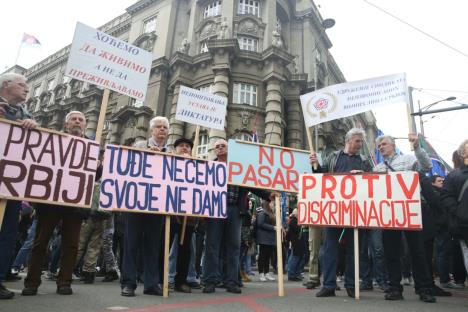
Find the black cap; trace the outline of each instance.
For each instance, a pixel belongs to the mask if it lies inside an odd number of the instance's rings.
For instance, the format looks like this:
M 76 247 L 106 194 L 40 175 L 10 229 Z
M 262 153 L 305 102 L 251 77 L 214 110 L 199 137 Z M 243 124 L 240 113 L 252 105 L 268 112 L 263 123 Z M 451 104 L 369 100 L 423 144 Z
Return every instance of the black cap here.
M 174 148 L 175 148 L 179 145 L 183 143 L 186 143 L 190 145 L 191 149 L 193 148 L 193 144 L 192 140 L 184 138 L 181 138 L 177 139 L 174 143 Z

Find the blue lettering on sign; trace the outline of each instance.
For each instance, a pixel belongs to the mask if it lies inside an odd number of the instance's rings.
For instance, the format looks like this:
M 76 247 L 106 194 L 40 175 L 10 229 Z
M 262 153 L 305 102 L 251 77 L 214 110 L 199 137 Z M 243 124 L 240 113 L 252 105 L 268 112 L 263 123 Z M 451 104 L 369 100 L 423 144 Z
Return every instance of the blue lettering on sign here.
M 187 187 L 176 186 L 174 189 L 170 186 L 168 184 L 166 191 L 166 212 L 171 213 L 186 213 L 186 211 L 182 208 L 182 204 L 186 204 L 186 200 L 183 199 L 183 192 L 187 191 Z M 172 212 L 171 210 L 172 207 Z
M 114 183 L 112 179 L 106 179 L 101 182 L 100 189 L 100 198 L 102 198 L 102 196 L 106 196 L 108 199 L 107 203 L 106 203 L 101 200 L 100 201 L 100 207 L 105 209 L 107 208 L 111 208 L 111 204 L 113 200 L 112 193 L 106 192 L 105 187 L 106 189 L 106 184 L 109 183 L 112 187 Z
M 106 149 L 110 150 L 109 170 L 109 171 L 112 175 L 113 172 L 114 164 L 114 159 L 115 151 L 120 148 L 117 147 L 108 145 L 107 145 Z
M 125 194 L 126 192 L 125 205 L 127 209 L 134 209 L 137 205 L 138 198 L 137 195 L 138 195 L 137 190 L 137 184 L 134 182 L 129 182 L 125 181 L 124 183 L 124 187 L 122 188 L 126 189 Z M 133 190 L 130 189 L 133 188 Z M 133 196 L 133 201 L 132 199 Z
M 193 189 L 192 204 L 192 213 L 193 215 L 197 215 L 201 214 L 201 207 L 202 209 L 201 200 L 201 196 L 202 198 L 201 191 L 198 189 Z M 200 209 L 197 209 L 198 208 Z
M 153 207 L 153 201 L 156 201 L 157 204 L 158 198 L 159 200 L 158 196 L 153 195 L 154 189 L 162 187 L 161 186 L 161 184 L 150 184 L 148 195 L 148 211 L 159 211 L 159 208 L 157 207 Z
M 193 160 L 187 160 L 185 164 L 185 181 L 189 183 L 194 183 L 195 179 L 193 177 L 191 178 L 190 179 L 188 175 L 189 171 L 189 164 L 191 164 L 197 171 L 197 165 L 195 161 Z

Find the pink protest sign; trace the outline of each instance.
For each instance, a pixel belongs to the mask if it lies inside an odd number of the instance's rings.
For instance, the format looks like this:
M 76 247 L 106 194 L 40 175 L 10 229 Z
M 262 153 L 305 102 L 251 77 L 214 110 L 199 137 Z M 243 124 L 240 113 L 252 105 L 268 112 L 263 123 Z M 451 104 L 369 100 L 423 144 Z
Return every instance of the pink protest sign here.
M 41 202 L 79 207 L 90 207 L 99 151 L 99 145 L 95 142 L 90 140 L 64 134 L 60 134 L 42 129 L 27 130 L 15 123 L 0 122 L 0 147 L 0 197 L 10 199 L 25 200 L 33 202 Z
M 168 154 L 150 152 L 114 145 L 107 145 L 104 160 L 100 199 L 100 209 L 112 210 L 122 212 L 133 212 L 219 218 L 226 218 L 227 200 L 227 183 L 226 164 L 219 162 L 194 159 Z

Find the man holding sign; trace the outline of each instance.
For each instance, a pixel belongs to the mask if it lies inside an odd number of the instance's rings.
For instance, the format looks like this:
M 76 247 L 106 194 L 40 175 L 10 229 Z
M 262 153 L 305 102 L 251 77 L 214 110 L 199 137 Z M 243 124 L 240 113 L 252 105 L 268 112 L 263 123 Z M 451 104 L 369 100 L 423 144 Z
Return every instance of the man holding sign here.
M 409 140 L 416 155 L 403 155 L 397 154 L 394 139 L 390 136 L 381 136 L 376 139 L 376 145 L 384 158 L 384 162 L 377 165 L 373 170 L 378 172 L 401 171 L 417 171 L 423 174 L 431 169 L 432 166 L 431 161 L 425 150 L 421 148 L 416 134 L 409 134 Z M 416 290 L 419 294 L 421 301 L 433 303 L 437 299 L 432 295 L 431 290 L 433 286 L 433 281 L 426 264 L 423 239 L 423 233 L 420 231 L 405 231 L 404 234 L 408 242 L 409 248 L 411 255 L 413 272 Z M 383 232 L 384 251 L 386 258 L 389 275 L 390 291 L 385 296 L 385 300 L 403 300 L 402 294 L 403 288 L 400 283 L 402 277 L 400 260 L 401 250 L 401 238 L 402 232 L 395 230 L 387 230 Z
M 323 276 L 323 288 L 315 295 L 318 297 L 326 297 L 335 296 L 337 259 L 341 236 L 344 231 L 344 236 L 346 240 L 346 253 L 345 286 L 348 296 L 354 298 L 355 294 L 354 283 L 353 234 L 352 230 L 344 230 L 342 228 L 325 228 L 324 233 L 323 256 L 321 260 Z M 354 128 L 347 132 L 345 139 L 345 149 L 334 152 L 325 159 L 323 166 L 318 163 L 317 155 L 313 152 L 310 157 L 311 164 L 319 168 L 314 172 L 329 173 L 350 173 L 355 174 L 370 171 L 372 167 L 367 158 L 359 153 L 364 141 L 365 133 L 362 129 Z
M 37 123 L 33 120 L 31 115 L 26 111 L 22 105 L 25 100 L 28 93 L 28 87 L 24 76 L 14 73 L 8 73 L 0 76 L 0 117 L 21 122 L 23 127 L 27 129 L 36 127 Z M 9 271 L 11 259 L 15 246 L 21 202 L 19 201 L 8 200 L 6 206 L 4 215 L 0 227 L 0 280 L 4 279 Z M 9 299 L 13 297 L 14 293 L 6 289 L 0 282 L 0 299 Z
M 36 235 L 31 252 L 31 257 L 28 266 L 28 273 L 24 283 L 25 288 L 22 291 L 22 295 L 27 296 L 36 295 L 38 288 L 41 283 L 42 265 L 48 243 L 56 226 L 62 221 L 62 253 L 60 263 L 60 271 L 57 280 L 57 293 L 61 295 L 71 295 L 72 291 L 71 284 L 73 271 L 77 254 L 81 226 L 83 213 L 80 209 L 62 206 L 47 204 L 37 204 L 37 221 Z M 86 128 L 86 119 L 83 113 L 78 111 L 72 111 L 65 116 L 65 129 L 71 136 L 84 137 L 84 132 Z

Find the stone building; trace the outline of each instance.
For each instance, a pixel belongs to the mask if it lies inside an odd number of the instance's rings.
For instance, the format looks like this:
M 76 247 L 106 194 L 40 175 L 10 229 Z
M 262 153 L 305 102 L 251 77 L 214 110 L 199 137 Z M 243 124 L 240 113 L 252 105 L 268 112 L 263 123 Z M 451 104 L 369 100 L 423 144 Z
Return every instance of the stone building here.
M 198 153 L 207 157 L 216 138 L 228 138 L 250 139 L 255 127 L 261 142 L 303 149 L 308 148 L 299 95 L 327 85 L 344 82 L 345 78 L 328 50 L 332 45 L 325 31 L 324 22 L 312 0 L 141 0 L 126 9 L 125 13 L 98 28 L 109 34 L 152 52 L 153 59 L 146 100 L 140 102 L 114 92 L 110 96 L 102 138 L 106 143 L 127 144 L 148 137 L 148 121 L 155 115 L 167 115 L 171 124 L 169 143 L 181 137 L 194 138 L 196 126 L 178 121 L 174 118 L 179 91 L 181 84 L 229 98 L 225 131 L 201 129 Z M 95 86 L 71 79 L 64 74 L 70 47 L 67 46 L 27 70 L 26 74 L 31 88 L 26 105 L 43 127 L 61 129 L 66 113 L 73 109 L 85 112 L 88 122 L 87 134 L 92 137 L 96 130 L 103 90 Z M 375 120 L 371 112 L 350 118 L 329 122 L 318 126 L 318 149 L 326 152 L 342 147 L 345 132 L 353 126 L 362 126 L 370 136 L 369 143 L 375 136 Z

